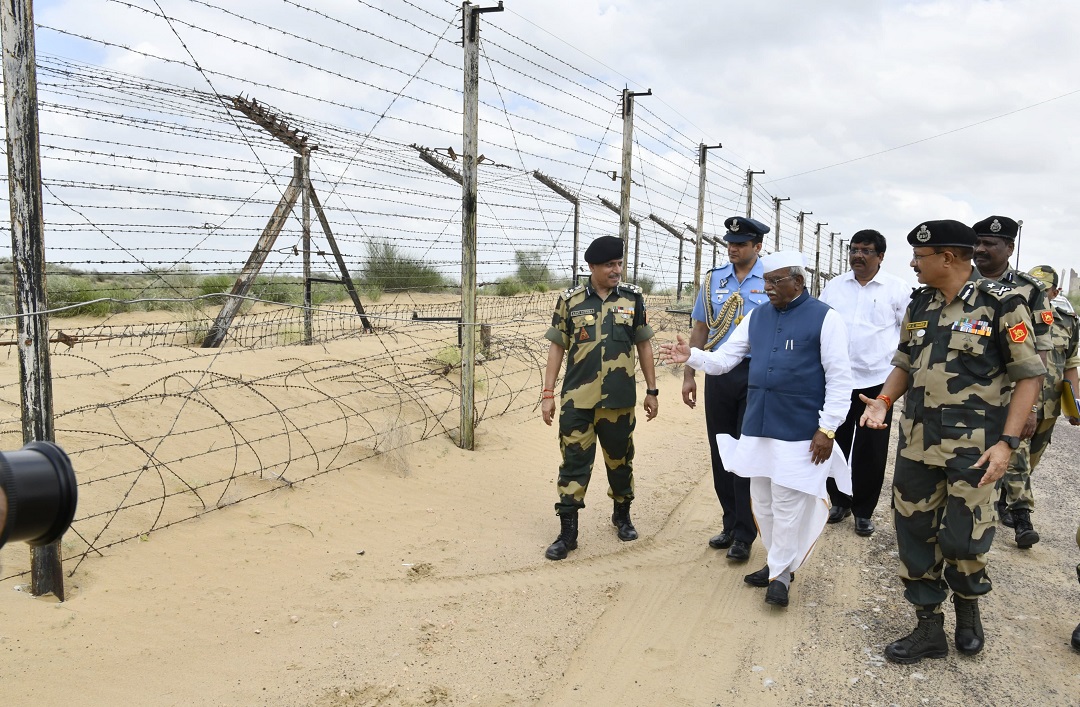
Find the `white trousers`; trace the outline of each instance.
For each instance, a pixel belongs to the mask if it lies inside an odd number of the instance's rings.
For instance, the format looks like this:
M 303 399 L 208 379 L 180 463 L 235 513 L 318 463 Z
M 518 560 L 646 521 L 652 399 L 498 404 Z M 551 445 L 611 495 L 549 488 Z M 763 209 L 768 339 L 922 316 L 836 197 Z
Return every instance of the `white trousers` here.
M 770 579 L 774 579 L 785 571 L 794 571 L 800 567 L 810 554 L 827 521 L 829 507 L 826 501 L 813 495 L 778 485 L 767 477 L 754 477 L 749 480 L 753 514 L 763 543 L 766 548 Z

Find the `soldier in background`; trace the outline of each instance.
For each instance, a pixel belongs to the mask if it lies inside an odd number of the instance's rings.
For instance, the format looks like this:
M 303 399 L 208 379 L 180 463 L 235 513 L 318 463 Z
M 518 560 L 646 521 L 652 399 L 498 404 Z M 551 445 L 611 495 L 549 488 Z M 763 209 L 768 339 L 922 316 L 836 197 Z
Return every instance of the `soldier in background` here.
M 1030 441 L 1030 472 L 1034 471 L 1051 439 L 1057 419 L 1062 413 L 1062 396 L 1065 380 L 1070 381 L 1074 392 L 1080 389 L 1078 382 L 1078 368 L 1080 361 L 1078 354 L 1078 337 L 1080 333 L 1080 321 L 1075 314 L 1056 305 L 1053 309 L 1053 324 L 1051 328 L 1051 348 L 1046 357 L 1047 374 L 1044 379 L 1035 432 Z M 1029 274 L 1043 284 L 1051 301 L 1060 294 L 1058 275 L 1050 265 L 1040 265 L 1032 269 Z M 1069 421 L 1073 426 L 1080 425 L 1080 419 L 1069 416 Z
M 1079 623 L 1072 633 L 1071 642 L 1072 647 L 1080 652 L 1080 625 Z M 1077 527 L 1076 540 L 1078 548 L 1080 548 L 1080 526 Z M 1076 569 L 1077 573 L 1078 581 L 1080 581 L 1080 564 L 1078 564 Z
M 737 216 L 725 220 L 728 263 L 705 273 L 692 313 L 692 329 L 688 345 L 707 351 L 714 351 L 726 342 L 741 320 L 755 308 L 769 301 L 764 289 L 763 273 L 759 258 L 763 237 L 771 229 L 755 219 Z M 751 505 L 749 478 L 736 475 L 726 468 L 718 450 L 716 434 L 725 434 L 739 438 L 747 398 L 749 357 L 722 375 L 705 375 L 704 395 L 705 417 L 715 491 L 722 508 L 722 531 L 709 539 L 708 544 L 715 549 L 728 549 L 727 558 L 737 561 L 749 560 L 751 546 L 757 536 Z M 688 407 L 695 408 L 697 400 L 696 370 L 686 366 L 681 396 Z
M 634 353 L 636 349 L 647 387 L 644 407 L 648 421 L 657 416 L 658 404 L 652 345 L 653 330 L 648 326 L 642 289 L 620 281 L 623 263 L 623 241 L 617 237 L 603 236 L 593 241 L 584 254 L 591 272 L 589 283 L 567 289 L 557 301 L 551 327 L 544 336 L 551 342 L 544 374 L 541 408 L 544 422 L 550 426 L 555 415 L 554 387 L 565 356 L 566 368 L 561 395 L 559 430 L 562 459 L 558 480 L 559 499 L 555 506 L 562 532 L 544 553 L 550 560 L 560 560 L 577 547 L 578 511 L 585 507 L 584 499 L 591 475 L 597 441 L 603 449 L 609 486 L 608 494 L 614 501 L 612 520 L 620 540 L 630 541 L 638 538 L 629 513 L 634 494 L 632 461 L 634 456 L 632 434 L 635 427 L 636 382 Z
M 1026 273 L 1008 267 L 1020 229 L 1019 223 L 1005 216 L 991 216 L 973 225 L 977 237 L 974 255 L 974 262 L 982 276 L 1006 285 L 1021 293 L 1032 314 L 1036 348 L 1045 365 L 1047 352 L 1051 347 L 1050 327 L 1054 321 L 1044 285 Z M 1020 549 L 1028 549 L 1040 539 L 1031 522 L 1030 515 L 1034 508 L 1034 500 L 1030 483 L 1030 438 L 1035 432 L 1039 400 L 1030 411 L 1020 436 L 1021 444 L 1014 453 L 1000 487 L 1000 497 L 997 503 L 998 512 L 1004 525 L 1014 528 L 1015 541 Z
M 876 400 L 863 396 L 866 408 L 859 423 L 880 430 L 893 400 L 905 395 L 894 474 L 894 519 L 905 598 L 915 606 L 918 624 L 913 633 L 886 646 L 885 658 L 897 663 L 915 663 L 924 658 L 945 658 L 948 648 L 941 605 L 952 588 L 956 617 L 954 641 L 959 652 L 972 656 L 982 649 L 985 641 L 977 599 L 992 589 L 986 565 L 995 530 L 993 515 L 994 485 L 1003 475 L 1046 371 L 1034 347 L 1030 312 L 1019 292 L 979 276 L 970 263 L 976 240 L 975 231 L 958 221 L 946 220 L 925 222 L 907 235 L 913 250 L 912 266 L 924 287 L 915 292 L 905 315 L 893 368 Z

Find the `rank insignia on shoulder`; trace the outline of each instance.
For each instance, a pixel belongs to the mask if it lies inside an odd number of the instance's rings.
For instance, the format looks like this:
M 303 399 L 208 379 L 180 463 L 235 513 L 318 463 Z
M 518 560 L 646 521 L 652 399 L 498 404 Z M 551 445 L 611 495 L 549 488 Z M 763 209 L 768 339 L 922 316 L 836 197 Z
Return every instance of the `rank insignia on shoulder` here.
M 629 283 L 621 282 L 618 287 L 635 294 L 641 294 L 643 291 L 641 287 L 633 283 Z
M 1043 322 L 1048 325 L 1053 325 L 1053 311 L 1048 310 L 1041 312 L 1040 316 Z
M 1020 322 L 1015 325 L 1007 328 L 1007 330 L 1011 340 L 1014 343 L 1022 343 L 1027 340 L 1028 334 L 1028 330 L 1024 322 Z
M 568 300 L 574 295 L 584 290 L 586 286 L 583 284 L 577 284 L 579 285 L 572 286 L 566 289 L 561 295 L 563 299 Z
M 925 329 L 928 325 L 928 321 L 921 321 L 917 322 L 909 322 L 906 326 L 906 330 L 910 330 Z
M 1000 297 L 1013 291 L 1013 287 L 1007 284 L 984 279 L 984 280 L 980 282 L 980 289 L 995 296 Z

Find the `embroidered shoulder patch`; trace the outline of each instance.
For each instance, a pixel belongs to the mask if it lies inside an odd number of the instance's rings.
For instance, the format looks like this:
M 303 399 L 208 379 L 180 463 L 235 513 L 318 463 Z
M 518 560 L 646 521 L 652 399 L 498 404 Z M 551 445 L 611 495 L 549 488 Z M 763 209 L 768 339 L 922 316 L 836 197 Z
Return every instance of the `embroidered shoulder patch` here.
M 1008 333 L 1012 342 L 1015 343 L 1023 343 L 1028 338 L 1028 330 L 1024 322 L 1021 322 L 1007 329 Z

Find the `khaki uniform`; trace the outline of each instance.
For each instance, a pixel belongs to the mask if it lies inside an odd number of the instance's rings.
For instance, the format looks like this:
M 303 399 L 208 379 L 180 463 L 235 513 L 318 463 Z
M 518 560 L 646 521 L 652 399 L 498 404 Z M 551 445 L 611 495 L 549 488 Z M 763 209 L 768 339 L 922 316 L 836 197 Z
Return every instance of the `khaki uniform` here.
M 905 596 L 912 604 L 937 610 L 951 588 L 962 598 L 976 598 L 992 589 L 984 566 L 994 533 L 993 486 L 977 487 L 986 469 L 972 467 L 978 459 L 1002 434 L 1014 382 L 1042 374 L 1045 370 L 1036 352 L 1030 313 L 1022 297 L 1008 287 L 982 278 L 975 272 L 950 304 L 935 288 L 921 288 L 914 292 L 902 325 L 899 345 L 892 364 L 910 374 L 910 386 L 905 394 L 894 480 L 893 506 Z
M 1014 291 L 1022 295 L 1032 314 L 1032 322 L 1037 351 L 1050 352 L 1053 345 L 1051 332 L 1053 321 L 1053 315 L 1048 293 L 1044 284 L 1026 272 L 1009 268 L 998 281 L 1003 284 L 1012 287 Z M 1022 440 L 1020 445 L 1012 454 L 1005 474 L 999 483 L 1004 490 L 1007 507 L 1011 510 L 1034 510 L 1035 502 L 1031 488 L 1030 475 L 1034 465 L 1031 460 L 1033 440 Z
M 608 495 L 617 502 L 633 500 L 632 462 L 634 453 L 632 435 L 636 421 L 635 345 L 651 338 L 654 332 L 647 323 L 644 299 L 640 287 L 622 282 L 604 300 L 587 284 L 568 289 L 559 298 L 546 338 L 567 350 L 567 360 L 561 395 L 559 430 L 563 462 L 559 470 L 557 511 L 583 508 L 598 441 L 603 449 L 609 484 Z
M 1030 466 L 1033 471 L 1050 442 L 1053 429 L 1061 412 L 1061 397 L 1064 386 L 1064 371 L 1069 368 L 1080 367 L 1080 355 L 1078 355 L 1078 336 L 1080 336 L 1080 321 L 1074 313 L 1056 306 L 1053 311 L 1054 323 L 1051 329 L 1052 348 L 1047 355 L 1047 373 L 1044 380 L 1036 431 L 1030 442 Z

